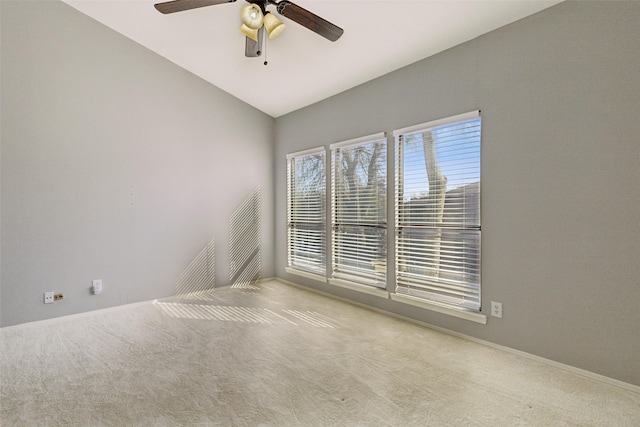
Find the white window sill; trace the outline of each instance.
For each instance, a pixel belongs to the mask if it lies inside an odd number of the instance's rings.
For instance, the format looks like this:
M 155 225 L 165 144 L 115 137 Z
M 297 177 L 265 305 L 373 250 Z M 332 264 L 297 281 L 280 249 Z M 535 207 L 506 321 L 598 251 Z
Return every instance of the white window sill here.
M 285 270 L 287 273 L 304 277 L 325 283 L 327 282 L 327 278 L 321 275 L 288 267 L 286 267 Z
M 402 303 L 449 315 L 482 324 L 487 324 L 487 316 L 482 314 L 462 310 L 462 309 L 453 308 L 433 301 L 424 300 L 401 294 L 391 293 L 389 296 L 391 300 Z
M 327 283 L 347 289 L 360 292 L 401 303 L 444 314 L 482 324 L 487 324 L 487 316 L 483 314 L 467 311 L 449 306 L 433 301 L 425 300 L 402 294 L 392 293 L 377 287 L 360 284 L 345 280 L 336 278 L 332 278 L 328 279 L 321 275 L 288 267 L 284 269 L 287 273 L 304 277 L 318 281 L 318 282 Z
M 332 278 L 327 281 L 331 284 L 348 289 L 357 291 L 380 297 L 385 299 L 389 299 L 389 293 L 385 290 L 376 287 L 359 284 L 341 279 Z

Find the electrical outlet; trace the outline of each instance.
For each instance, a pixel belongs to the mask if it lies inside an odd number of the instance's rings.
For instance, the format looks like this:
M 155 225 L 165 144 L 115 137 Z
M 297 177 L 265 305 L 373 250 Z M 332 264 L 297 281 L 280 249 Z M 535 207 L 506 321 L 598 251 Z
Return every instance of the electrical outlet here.
M 502 318 L 502 303 L 492 301 L 491 304 L 491 312 L 492 316 L 500 318 Z
M 94 279 L 92 282 L 92 293 L 95 295 L 102 293 L 102 279 Z
M 44 303 L 46 304 L 53 303 L 54 301 L 54 292 L 44 292 Z

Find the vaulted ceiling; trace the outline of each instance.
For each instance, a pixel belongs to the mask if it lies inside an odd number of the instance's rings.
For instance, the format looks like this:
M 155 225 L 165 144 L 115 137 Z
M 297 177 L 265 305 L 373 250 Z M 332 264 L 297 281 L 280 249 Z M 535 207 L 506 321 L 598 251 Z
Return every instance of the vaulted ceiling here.
M 556 0 L 469 0 L 465 1 L 395 0 L 295 0 L 297 4 L 344 29 L 344 35 L 334 43 L 282 16 L 278 16 L 287 26 L 280 38 L 267 41 L 264 54 L 257 58 L 245 57 L 245 37 L 239 32 L 241 7 L 246 4 L 244 0 L 163 15 L 152 6 L 159 0 L 62 0 L 67 4 L 271 116 L 276 117 L 306 106 L 501 27 L 560 2 Z M 267 8 L 275 13 L 275 6 Z

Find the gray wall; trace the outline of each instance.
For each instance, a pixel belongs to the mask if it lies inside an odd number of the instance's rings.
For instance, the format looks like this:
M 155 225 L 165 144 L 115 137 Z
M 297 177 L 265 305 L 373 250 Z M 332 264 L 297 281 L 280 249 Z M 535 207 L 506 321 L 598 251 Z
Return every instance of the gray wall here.
M 640 119 L 640 2 L 567 2 L 306 108 L 276 119 L 276 273 L 279 277 L 359 302 L 634 384 L 640 385 L 640 275 L 638 258 L 640 254 Z M 387 131 L 481 108 L 483 118 L 482 183 L 483 249 L 482 256 L 483 307 L 486 312 L 491 300 L 503 302 L 503 319 L 489 318 L 486 326 L 339 288 L 286 273 L 286 154 L 381 131 Z
M 230 215 L 260 185 L 262 194 L 263 277 L 273 277 L 273 119 L 60 2 L 1 2 L 1 174 L 1 308 L 0 325 L 4 326 L 172 295 L 178 277 L 211 239 L 215 239 L 216 265 L 216 286 L 229 285 L 228 240 Z M 43 305 L 43 291 L 64 292 L 64 301 Z M 103 278 L 104 292 L 98 296 L 90 295 L 91 280 Z

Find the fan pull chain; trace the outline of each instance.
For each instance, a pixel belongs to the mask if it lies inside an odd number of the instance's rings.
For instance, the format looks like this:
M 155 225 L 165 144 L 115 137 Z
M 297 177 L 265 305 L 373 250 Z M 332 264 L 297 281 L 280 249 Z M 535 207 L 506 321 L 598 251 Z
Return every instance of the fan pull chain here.
M 264 65 L 266 66 L 268 65 L 267 56 L 267 37 L 265 37 L 264 40 L 264 50 L 265 58 Z

